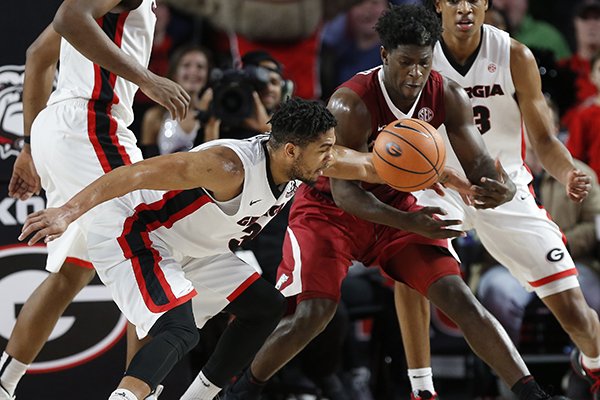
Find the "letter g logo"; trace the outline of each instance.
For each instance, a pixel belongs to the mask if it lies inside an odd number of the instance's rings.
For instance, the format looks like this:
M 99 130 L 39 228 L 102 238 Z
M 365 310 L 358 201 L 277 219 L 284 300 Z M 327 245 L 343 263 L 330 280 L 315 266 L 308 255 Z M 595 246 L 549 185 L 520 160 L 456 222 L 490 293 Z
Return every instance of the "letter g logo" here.
M 392 142 L 388 142 L 386 145 L 386 149 L 387 153 L 391 155 L 393 157 L 398 157 L 402 155 L 402 148 L 396 143 Z

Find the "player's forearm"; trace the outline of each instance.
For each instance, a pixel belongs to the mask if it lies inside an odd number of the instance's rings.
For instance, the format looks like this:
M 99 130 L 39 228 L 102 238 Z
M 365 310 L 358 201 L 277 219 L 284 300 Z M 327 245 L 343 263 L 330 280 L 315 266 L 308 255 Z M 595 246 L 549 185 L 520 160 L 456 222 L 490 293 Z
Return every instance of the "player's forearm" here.
M 405 213 L 396 209 L 395 208 L 380 201 L 372 194 L 359 187 L 356 182 L 343 181 L 331 179 L 331 190 L 333 198 L 337 206 L 348 213 L 365 220 L 375 223 L 390 226 L 399 229 L 405 228 L 401 224 L 402 217 Z
M 324 175 L 332 178 L 348 180 L 356 180 L 371 183 L 384 183 L 375 170 L 372 160 L 372 153 L 366 153 L 360 152 L 341 146 L 335 146 L 335 162 L 328 168 L 324 171 Z
M 44 109 L 51 93 L 60 51 L 60 36 L 49 26 L 28 49 L 26 53 L 26 59 L 23 88 L 23 113 L 24 131 L 25 137 L 29 135 L 33 121 L 42 109 Z
M 496 180 L 500 178 L 498 171 L 496 170 L 494 162 L 490 156 L 485 153 L 480 152 L 480 155 L 474 157 L 473 162 L 465 169 L 466 165 L 462 165 L 466 175 L 468 179 L 472 184 L 477 185 L 481 184 L 481 178 L 485 177 Z
M 92 15 L 75 6 L 65 3 L 59 9 L 53 22 L 53 28 L 83 55 L 90 60 L 117 75 L 141 87 L 149 78 L 149 71 L 134 59 L 123 52 L 114 44 L 102 30 Z
M 553 136 L 548 137 L 548 138 L 534 142 L 534 149 L 545 170 L 562 184 L 567 186 L 569 172 L 576 168 L 573 162 L 573 158 L 567 149 L 558 139 Z
M 158 156 L 130 165 L 120 167 L 104 175 L 97 179 L 67 202 L 64 207 L 68 208 L 75 219 L 99 204 L 137 190 L 143 189 L 156 190 L 183 190 L 201 187 L 213 188 L 224 180 L 235 179 L 233 173 L 229 175 L 220 175 L 211 168 L 210 162 L 215 158 L 213 154 L 201 154 L 197 152 L 187 152 Z M 210 176 L 212 170 L 214 177 Z

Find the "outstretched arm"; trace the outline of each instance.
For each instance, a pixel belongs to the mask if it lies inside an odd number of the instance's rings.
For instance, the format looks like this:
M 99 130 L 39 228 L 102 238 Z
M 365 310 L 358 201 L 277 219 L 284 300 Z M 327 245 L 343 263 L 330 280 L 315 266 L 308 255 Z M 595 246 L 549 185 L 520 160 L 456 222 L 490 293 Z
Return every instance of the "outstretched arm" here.
M 29 215 L 19 238 L 20 241 L 36 232 L 27 243 L 31 245 L 42 239 L 47 242 L 61 235 L 69 224 L 94 207 L 106 201 L 140 189 L 171 190 L 182 190 L 202 187 L 211 191 L 216 198 L 232 198 L 241 192 L 244 178 L 244 170 L 241 161 L 234 151 L 225 147 L 214 147 L 197 152 L 178 153 L 155 157 L 130 165 L 120 167 L 99 178 L 81 191 L 59 208 L 43 210 Z
M 30 46 L 27 50 L 23 88 L 23 131 L 26 139 L 30 136 L 32 123 L 39 113 L 45 107 L 51 92 L 60 50 L 60 36 L 49 25 Z M 40 180 L 32 160 L 30 144 L 25 143 L 22 150 L 14 164 L 13 171 L 9 185 L 9 196 L 23 200 L 30 198 L 34 194 L 39 194 L 41 188 Z
M 372 160 L 372 153 L 359 152 L 344 146 L 335 145 L 333 149 L 334 157 L 334 163 L 323 172 L 324 175 L 335 179 L 352 180 L 357 180 L 372 183 L 384 183 L 375 170 Z
M 169 110 L 173 118 L 181 119 L 185 118 L 190 100 L 189 96 L 182 87 L 168 79 L 157 76 L 133 58 L 129 56 L 110 40 L 96 21 L 112 11 L 121 12 L 134 8 L 140 3 L 132 0 L 65 0 L 59 8 L 53 22 L 54 29 L 88 59 L 117 75 L 137 85 L 149 97 Z
M 511 46 L 511 66 L 512 76 L 516 91 L 518 102 L 532 146 L 545 169 L 556 179 L 564 185 L 570 199 L 579 203 L 588 195 L 591 185 L 591 178 L 581 170 L 577 169 L 569 152 L 556 137 L 554 125 L 552 119 L 552 113 L 541 90 L 541 80 L 535 59 L 529 48 L 512 39 Z

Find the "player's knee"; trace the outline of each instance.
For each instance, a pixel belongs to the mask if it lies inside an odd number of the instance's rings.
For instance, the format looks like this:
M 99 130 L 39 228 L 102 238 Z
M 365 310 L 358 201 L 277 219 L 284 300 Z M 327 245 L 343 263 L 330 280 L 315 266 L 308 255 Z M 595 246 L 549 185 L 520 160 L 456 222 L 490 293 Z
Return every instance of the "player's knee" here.
M 63 282 L 73 288 L 83 288 L 94 279 L 96 272 L 93 268 L 88 268 L 82 267 L 78 265 L 69 263 L 64 263 L 61 269 L 55 274 L 51 274 L 50 276 L 54 275 Z
M 468 287 L 460 277 L 456 276 L 446 276 L 437 281 L 429 287 L 428 296 L 433 303 L 448 316 L 457 322 L 462 319 L 469 320 L 483 318 L 486 312 L 481 305 L 476 299 Z
M 169 345 L 173 347 L 177 353 L 179 359 L 198 344 L 199 340 L 199 333 L 192 314 L 191 301 L 187 302 L 168 311 L 160 317 L 149 332 L 151 336 L 155 339 L 159 337 Z
M 311 299 L 300 302 L 293 317 L 294 319 L 294 328 L 300 332 L 305 332 L 309 335 L 312 334 L 316 335 L 325 329 L 335 314 L 338 304 L 330 300 L 322 299 Z

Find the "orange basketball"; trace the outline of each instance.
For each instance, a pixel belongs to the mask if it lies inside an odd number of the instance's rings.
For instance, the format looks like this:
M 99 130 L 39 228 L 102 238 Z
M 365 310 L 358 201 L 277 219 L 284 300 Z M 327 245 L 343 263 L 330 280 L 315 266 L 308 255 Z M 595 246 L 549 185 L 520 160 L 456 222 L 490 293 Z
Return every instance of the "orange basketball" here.
M 408 192 L 420 190 L 428 187 L 437 181 L 444 168 L 446 152 L 444 141 L 433 126 L 422 120 L 410 118 L 393 121 L 383 129 L 378 135 L 373 148 L 375 169 L 381 178 L 397 190 Z

